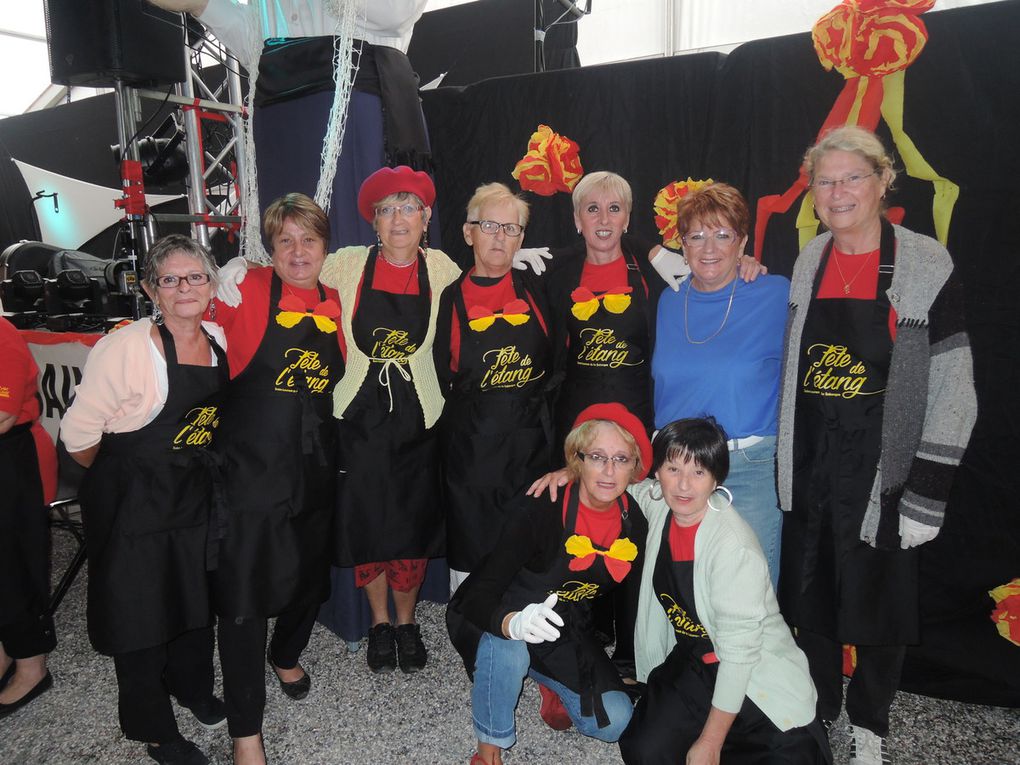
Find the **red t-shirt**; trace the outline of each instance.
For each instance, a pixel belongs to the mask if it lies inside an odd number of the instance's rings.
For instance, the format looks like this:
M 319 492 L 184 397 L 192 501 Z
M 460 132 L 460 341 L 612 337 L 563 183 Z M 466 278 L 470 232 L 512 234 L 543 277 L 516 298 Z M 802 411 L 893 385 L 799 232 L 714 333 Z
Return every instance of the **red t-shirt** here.
M 41 411 L 37 390 L 38 367 L 25 341 L 15 327 L 7 320 L 0 316 L 0 412 L 16 415 L 15 425 L 32 422 L 31 430 L 35 443 L 45 503 L 52 502 L 56 495 L 57 481 L 57 459 L 53 442 L 39 421 Z
M 695 539 L 700 523 L 689 526 L 680 526 L 670 518 L 669 543 L 672 562 L 681 562 L 694 560 Z
M 462 281 L 461 289 L 466 309 L 478 306 L 494 312 L 501 311 L 508 303 L 516 298 L 510 271 L 498 280 L 492 278 L 475 276 L 473 266 L 468 277 Z M 451 322 L 450 348 L 451 352 L 450 369 L 454 372 L 459 370 L 460 327 L 459 322 L 455 320 Z M 531 310 L 539 322 L 544 333 L 549 334 L 544 319 L 528 293 L 525 298 L 529 303 Z
M 574 533 L 588 537 L 594 545 L 607 550 L 619 537 L 622 527 L 621 517 L 616 504 L 607 510 L 601 511 L 590 508 L 579 500 L 577 516 Z M 565 524 L 568 501 L 564 495 L 563 514 Z M 573 485 L 569 490 L 577 490 L 577 486 Z
M 242 303 L 234 308 L 216 300 L 216 315 L 214 320 L 223 327 L 227 340 L 227 355 L 231 378 L 235 377 L 244 370 L 254 355 L 265 334 L 268 323 L 270 289 L 273 269 L 269 266 L 250 269 L 239 286 L 242 296 Z M 309 308 L 314 308 L 319 302 L 318 288 L 303 289 L 284 284 L 282 295 L 293 295 L 304 301 Z M 340 305 L 340 298 L 335 290 L 323 286 L 326 297 Z M 346 350 L 342 330 L 336 333 L 338 345 L 346 357 Z
M 880 260 L 878 248 L 869 253 L 850 255 L 844 253 L 834 246 L 822 277 L 816 297 L 820 299 L 835 298 L 844 298 L 864 300 L 875 300 L 877 293 Z M 891 305 L 888 324 L 891 338 L 896 339 L 896 311 Z M 844 277 L 851 281 L 849 294 L 844 291 Z
M 580 278 L 580 286 L 585 287 L 595 293 L 608 292 L 619 288 L 628 286 L 627 260 L 622 256 L 606 264 L 597 264 L 585 261 Z

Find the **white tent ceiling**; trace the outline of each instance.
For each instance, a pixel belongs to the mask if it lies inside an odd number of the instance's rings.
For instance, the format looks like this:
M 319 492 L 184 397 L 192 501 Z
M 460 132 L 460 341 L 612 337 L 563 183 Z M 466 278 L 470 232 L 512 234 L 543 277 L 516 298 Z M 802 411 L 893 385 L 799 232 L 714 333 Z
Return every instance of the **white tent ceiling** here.
M 836 5 L 839 0 L 592 0 L 592 14 L 578 21 L 578 50 L 583 65 L 667 55 L 693 50 L 728 49 L 748 40 L 807 31 L 816 19 Z M 66 90 L 50 86 L 42 0 L 2 0 L 0 11 L 0 118 L 50 106 L 67 97 Z M 991 0 L 937 0 L 936 10 L 980 4 Z M 456 5 L 471 0 L 430 0 L 428 10 Z M 91 89 L 76 89 L 73 99 L 94 94 Z

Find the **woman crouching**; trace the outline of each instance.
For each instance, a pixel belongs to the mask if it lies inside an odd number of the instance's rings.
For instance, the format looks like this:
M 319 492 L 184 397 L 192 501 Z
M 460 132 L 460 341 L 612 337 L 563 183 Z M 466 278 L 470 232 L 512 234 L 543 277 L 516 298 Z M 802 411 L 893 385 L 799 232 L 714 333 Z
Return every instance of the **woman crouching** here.
M 628 765 L 654 763 L 831 763 L 826 733 L 815 717 L 815 694 L 806 663 L 779 611 L 765 558 L 753 531 L 722 495 L 730 464 L 726 436 L 712 419 L 681 419 L 666 426 L 655 435 L 653 464 L 654 479 L 634 487 L 634 495 L 647 518 L 649 527 L 635 634 L 637 678 L 648 685 L 635 710 L 632 722 L 620 741 L 621 754 Z
M 575 725 L 581 733 L 609 742 L 616 741 L 631 719 L 632 706 L 621 677 L 596 638 L 591 619 L 592 604 L 622 584 L 635 591 L 647 525 L 626 491 L 631 482 L 646 475 L 652 452 L 642 423 L 620 404 L 598 404 L 581 411 L 564 445 L 570 481 L 558 501 L 522 499 L 496 544 L 454 596 L 447 615 L 451 636 L 473 678 L 472 705 L 475 731 L 479 742 L 473 765 L 502 763 L 502 751 L 516 742 L 514 715 L 525 677 L 529 675 L 543 687 L 544 707 L 562 704 L 568 717 L 563 726 Z

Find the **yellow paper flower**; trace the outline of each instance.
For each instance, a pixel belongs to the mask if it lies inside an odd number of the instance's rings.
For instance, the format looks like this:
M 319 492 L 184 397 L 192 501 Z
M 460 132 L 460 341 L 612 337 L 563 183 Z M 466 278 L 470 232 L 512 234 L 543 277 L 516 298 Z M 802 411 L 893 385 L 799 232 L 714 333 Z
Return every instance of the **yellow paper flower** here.
M 677 204 L 682 197 L 695 190 L 713 183 L 713 179 L 701 180 L 694 180 L 688 176 L 687 181 L 675 181 L 660 189 L 653 203 L 656 225 L 666 247 L 674 249 L 678 249 L 682 247 L 677 216 Z

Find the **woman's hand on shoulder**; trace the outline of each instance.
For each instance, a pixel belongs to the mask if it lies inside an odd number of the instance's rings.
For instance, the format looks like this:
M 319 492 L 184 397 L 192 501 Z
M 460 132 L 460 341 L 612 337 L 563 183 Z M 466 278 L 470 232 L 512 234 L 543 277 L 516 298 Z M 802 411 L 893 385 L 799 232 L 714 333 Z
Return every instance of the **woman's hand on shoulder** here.
M 533 482 L 525 495 L 539 498 L 547 489 L 550 501 L 556 501 L 558 494 L 558 489 L 569 483 L 569 475 L 565 467 L 558 470 L 548 473 Z
M 738 265 L 739 275 L 742 280 L 749 283 L 755 281 L 759 276 L 768 274 L 768 269 L 761 263 L 752 256 L 742 255 L 739 259 Z

